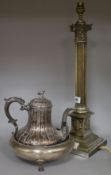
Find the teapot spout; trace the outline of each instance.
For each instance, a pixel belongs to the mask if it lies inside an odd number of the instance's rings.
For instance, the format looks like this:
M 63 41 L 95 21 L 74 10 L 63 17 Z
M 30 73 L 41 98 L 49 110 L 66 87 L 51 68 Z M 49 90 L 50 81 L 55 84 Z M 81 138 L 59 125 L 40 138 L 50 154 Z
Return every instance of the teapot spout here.
M 67 124 L 67 117 L 70 116 L 70 115 L 74 109 L 70 108 L 68 108 L 64 111 L 62 119 L 61 130 L 62 140 L 65 140 L 69 135 L 69 128 Z

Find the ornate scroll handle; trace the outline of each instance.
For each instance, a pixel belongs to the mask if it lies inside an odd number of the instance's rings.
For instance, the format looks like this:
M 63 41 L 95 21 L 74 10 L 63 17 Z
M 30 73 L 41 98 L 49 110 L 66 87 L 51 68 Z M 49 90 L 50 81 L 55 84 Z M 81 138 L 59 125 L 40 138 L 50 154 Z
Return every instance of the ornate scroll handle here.
M 16 138 L 17 131 L 18 133 L 18 129 L 17 120 L 15 119 L 10 115 L 9 108 L 12 103 L 17 102 L 21 105 L 21 110 L 26 109 L 26 108 L 25 104 L 24 106 L 25 102 L 23 99 L 16 97 L 10 97 L 12 98 L 4 99 L 6 103 L 5 104 L 4 110 L 6 115 L 9 120 L 8 122 L 13 124 L 15 128 L 15 132 L 14 135 Z
M 63 139 L 64 141 L 65 137 L 66 139 L 69 134 L 69 132 L 67 124 L 67 117 L 71 115 L 74 110 L 75 109 L 69 108 L 68 108 L 64 111 L 62 119 L 61 130 Z

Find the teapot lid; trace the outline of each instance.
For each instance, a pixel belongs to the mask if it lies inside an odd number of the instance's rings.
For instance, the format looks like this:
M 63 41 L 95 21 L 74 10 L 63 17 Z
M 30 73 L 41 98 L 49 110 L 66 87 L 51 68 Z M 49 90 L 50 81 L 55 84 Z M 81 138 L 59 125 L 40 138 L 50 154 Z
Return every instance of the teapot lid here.
M 45 93 L 45 91 L 41 91 L 43 92 L 38 92 L 38 98 L 35 98 L 30 101 L 30 106 L 33 108 L 51 108 L 52 106 L 52 102 L 50 100 L 46 99 L 44 95 Z

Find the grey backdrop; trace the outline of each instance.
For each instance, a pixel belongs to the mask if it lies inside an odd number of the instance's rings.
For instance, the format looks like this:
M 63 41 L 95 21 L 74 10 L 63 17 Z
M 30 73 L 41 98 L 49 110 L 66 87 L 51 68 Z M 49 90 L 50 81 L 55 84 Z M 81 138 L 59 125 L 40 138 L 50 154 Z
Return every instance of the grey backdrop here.
M 37 92 L 41 90 L 46 90 L 46 97 L 52 100 L 53 105 L 52 114 L 53 124 L 60 127 L 63 111 L 68 107 L 74 107 L 74 34 L 69 31 L 70 24 L 75 23 L 77 19 L 77 16 L 75 12 L 76 0 L 9 0 L 1 0 L 0 3 L 0 119 L 0 139 L 2 156 L 5 154 L 5 156 L 9 155 L 9 159 L 13 159 L 15 155 L 12 158 L 8 145 L 8 141 L 13 130 L 12 126 L 8 124 L 4 112 L 4 99 L 13 96 L 21 97 L 25 99 L 27 104 L 32 98 L 37 97 Z M 93 23 L 93 30 L 88 33 L 88 52 L 87 83 L 88 103 L 89 109 L 96 113 L 92 116 L 91 121 L 92 129 L 101 136 L 110 137 L 111 129 L 111 54 L 111 0 L 95 0 L 91 1 L 85 0 L 86 6 L 86 11 L 85 18 L 88 23 Z M 11 108 L 12 115 L 19 120 L 19 125 L 23 126 L 27 119 L 27 112 L 19 112 L 19 105 L 15 104 Z M 2 157 L 0 160 L 3 161 L 7 160 Z M 6 173 L 4 167 L 3 171 L 3 175 Z

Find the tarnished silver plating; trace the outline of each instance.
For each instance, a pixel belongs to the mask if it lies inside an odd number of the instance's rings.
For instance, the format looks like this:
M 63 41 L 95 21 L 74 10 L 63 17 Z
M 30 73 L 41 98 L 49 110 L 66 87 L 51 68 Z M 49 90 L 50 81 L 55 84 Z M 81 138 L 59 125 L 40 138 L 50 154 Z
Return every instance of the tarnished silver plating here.
M 8 99 L 5 99 L 6 103 L 5 104 L 5 111 L 6 115 L 11 123 L 13 124 L 15 128 L 15 132 L 12 137 L 10 143 L 14 150 L 18 156 L 32 161 L 32 160 L 36 159 L 36 163 L 37 161 L 39 165 L 41 161 L 43 162 L 51 160 L 55 160 L 55 159 L 60 157 L 67 152 L 71 151 L 72 146 L 73 148 L 74 141 L 69 136 L 69 132 L 67 124 L 67 116 L 70 115 L 71 109 L 66 109 L 63 115 L 61 127 L 60 131 L 53 127 L 51 119 L 51 115 L 52 105 L 51 101 L 45 98 L 44 95 L 44 91 L 39 93 L 38 94 L 38 98 L 32 99 L 28 105 L 25 105 L 25 101 L 23 99 L 16 97 L 12 97 Z M 18 102 L 21 106 L 20 110 L 26 110 L 28 113 L 28 121 L 26 125 L 22 128 L 18 130 L 17 120 L 13 118 L 10 114 L 9 109 L 10 105 L 14 102 Z

